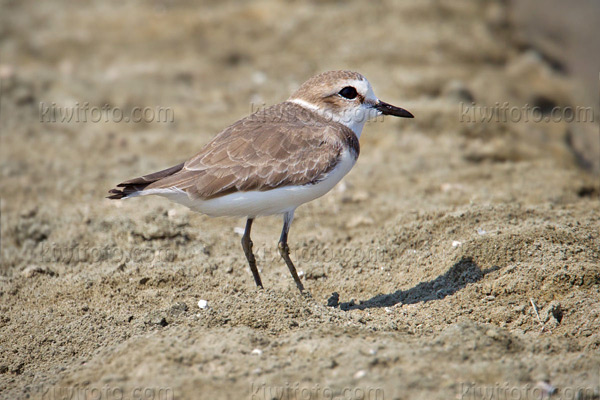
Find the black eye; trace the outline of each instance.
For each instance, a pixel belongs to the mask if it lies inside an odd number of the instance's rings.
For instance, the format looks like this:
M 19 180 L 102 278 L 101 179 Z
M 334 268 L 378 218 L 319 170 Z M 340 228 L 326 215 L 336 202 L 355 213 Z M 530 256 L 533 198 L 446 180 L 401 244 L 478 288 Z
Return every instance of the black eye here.
M 358 94 L 355 88 L 350 86 L 346 86 L 348 87 L 344 87 L 338 94 L 347 99 L 352 99 L 356 98 Z

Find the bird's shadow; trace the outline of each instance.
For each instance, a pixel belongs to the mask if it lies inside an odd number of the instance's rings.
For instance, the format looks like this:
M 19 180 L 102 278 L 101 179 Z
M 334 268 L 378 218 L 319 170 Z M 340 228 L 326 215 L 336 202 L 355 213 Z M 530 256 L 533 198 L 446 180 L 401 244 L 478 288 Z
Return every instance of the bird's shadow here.
M 471 257 L 463 257 L 457 262 L 445 273 L 430 281 L 420 283 L 412 288 L 405 290 L 398 290 L 389 294 L 380 294 L 367 300 L 361 301 L 357 304 L 353 301 L 339 304 L 340 308 L 346 311 L 356 309 L 366 309 L 373 308 L 390 307 L 399 303 L 406 304 L 412 304 L 416 303 L 442 299 L 447 296 L 451 295 L 464 288 L 467 284 L 476 282 L 482 279 L 488 273 L 498 270 L 500 267 L 496 266 L 483 270 L 475 263 Z

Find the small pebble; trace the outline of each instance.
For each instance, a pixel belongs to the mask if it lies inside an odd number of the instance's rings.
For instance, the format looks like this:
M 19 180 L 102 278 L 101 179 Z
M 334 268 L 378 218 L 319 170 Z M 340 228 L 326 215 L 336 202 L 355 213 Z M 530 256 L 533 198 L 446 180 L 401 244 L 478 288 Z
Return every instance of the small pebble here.
M 452 247 L 458 247 L 462 245 L 463 244 L 459 241 L 454 240 L 452 243 Z
M 360 379 L 366 376 L 367 374 L 368 373 L 364 370 L 358 370 L 354 375 L 354 379 Z
M 208 308 L 208 304 L 207 300 L 202 299 L 198 301 L 198 305 L 200 309 L 206 309 Z
M 334 292 L 328 300 L 327 302 L 327 306 L 332 307 L 338 307 L 339 305 L 339 294 L 336 292 Z
M 253 355 L 257 355 L 259 356 L 263 354 L 263 351 L 257 348 L 253 349 L 255 350 L 252 350 L 251 354 Z

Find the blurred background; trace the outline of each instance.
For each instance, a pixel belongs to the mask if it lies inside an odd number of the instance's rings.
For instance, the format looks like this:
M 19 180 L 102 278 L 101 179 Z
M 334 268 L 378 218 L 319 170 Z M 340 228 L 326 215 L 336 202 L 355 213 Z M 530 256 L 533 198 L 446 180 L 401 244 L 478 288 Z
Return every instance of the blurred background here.
M 188 139 L 198 146 L 225 126 L 259 106 L 284 100 L 304 79 L 328 69 L 357 69 L 371 80 L 381 98 L 414 108 L 422 117 L 417 119 L 419 127 L 440 130 L 456 129 L 453 123 L 436 126 L 446 113 L 456 121 L 460 118 L 459 100 L 484 105 L 508 102 L 512 105 L 574 106 L 593 107 L 598 115 L 598 74 L 599 56 L 594 39 L 598 34 L 599 3 L 593 0 L 539 2 L 534 0 L 466 2 L 427 1 L 417 5 L 381 0 L 366 5 L 358 2 L 268 2 L 203 1 L 198 3 L 178 0 L 126 1 L 47 2 L 43 4 L 3 0 L 0 50 L 3 105 L 2 132 L 5 140 L 20 142 L 26 137 L 16 131 L 53 133 L 53 142 L 78 136 L 75 144 L 100 146 L 98 135 L 128 143 L 128 150 L 140 145 L 138 139 L 152 140 L 153 132 L 161 136 L 160 150 L 169 154 L 186 154 Z M 78 124 L 74 123 L 38 124 L 44 105 L 72 108 L 87 103 L 92 107 L 117 107 L 127 113 L 135 107 L 167 107 L 175 112 L 174 124 Z M 596 131 L 579 123 L 569 127 L 572 144 L 585 167 L 598 172 L 600 152 Z M 172 133 L 172 143 L 163 143 L 163 135 Z M 176 162 L 183 156 L 175 156 L 159 164 Z M 17 149 L 3 146 L 7 157 Z M 129 157 L 135 157 L 143 151 L 131 151 Z M 135 171 L 145 170 L 144 165 L 136 165 Z M 180 141 L 176 153 L 169 150 Z M 109 160 L 101 150 L 102 160 Z
M 516 28 L 524 44 L 528 43 L 542 50 L 556 67 L 573 77 L 583 94 L 585 101 L 598 107 L 600 53 L 592 39 L 599 33 L 600 16 L 599 3 L 593 0 L 581 0 L 570 3 L 554 0 L 543 2 L 532 0 L 510 2 Z
M 288 381 L 322 382 L 336 388 L 365 382 L 386 389 L 386 398 L 454 398 L 462 382 L 535 384 L 541 378 L 565 385 L 591 385 L 595 378 L 588 372 L 599 365 L 598 308 L 600 136 L 598 129 L 600 3 L 596 0 L 317 1 L 59 0 L 0 0 L 0 191 L 1 195 L 0 338 L 0 398 L 24 398 L 41 386 L 175 385 L 181 397 L 194 398 L 199 386 L 241 398 L 255 375 L 281 385 Z M 279 218 L 265 218 L 252 229 L 266 291 L 256 293 L 236 234 L 244 221 L 207 218 L 155 197 L 112 203 L 103 197 L 116 183 L 183 162 L 225 127 L 261 107 L 284 101 L 300 84 L 315 74 L 332 69 L 352 69 L 366 75 L 380 99 L 412 111 L 415 120 L 384 119 L 368 123 L 361 138 L 361 156 L 356 167 L 329 195 L 297 209 L 289 246 L 302 250 L 323 246 L 337 255 L 347 249 L 376 249 L 386 260 L 298 260 L 314 301 L 297 299 L 284 265 L 263 254 L 274 246 L 281 226 Z M 115 260 L 101 252 L 73 256 L 72 249 L 170 250 L 173 257 L 145 262 Z M 543 337 L 529 298 L 534 298 L 553 330 Z M 346 310 L 324 306 L 335 291 Z M 198 318 L 198 298 L 206 299 L 211 308 Z M 565 110 L 582 110 L 571 120 Z M 251 351 L 264 348 L 264 357 Z

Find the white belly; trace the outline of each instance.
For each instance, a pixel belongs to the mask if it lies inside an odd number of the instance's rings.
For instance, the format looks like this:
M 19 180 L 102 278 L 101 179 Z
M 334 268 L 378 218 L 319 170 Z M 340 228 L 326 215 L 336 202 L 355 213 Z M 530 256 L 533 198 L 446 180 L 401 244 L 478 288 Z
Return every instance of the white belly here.
M 141 195 L 154 194 L 159 195 L 186 206 L 195 211 L 212 216 L 254 217 L 278 214 L 292 211 L 300 205 L 322 196 L 333 188 L 352 168 L 357 160 L 349 152 L 345 150 L 338 165 L 321 181 L 315 184 L 300 186 L 287 186 L 265 191 L 238 192 L 208 200 L 191 199 L 186 192 L 176 189 L 148 190 L 140 193 Z

